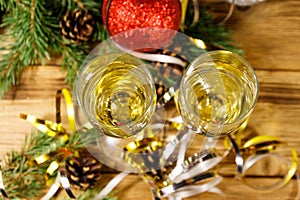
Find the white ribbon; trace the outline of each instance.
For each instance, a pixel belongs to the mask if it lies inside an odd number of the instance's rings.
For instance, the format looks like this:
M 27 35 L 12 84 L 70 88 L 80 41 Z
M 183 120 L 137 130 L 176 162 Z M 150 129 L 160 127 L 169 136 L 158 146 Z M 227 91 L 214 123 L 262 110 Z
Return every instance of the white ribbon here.
M 57 192 L 60 188 L 61 184 L 65 190 L 70 198 L 72 199 L 76 199 L 71 190 L 70 184 L 68 179 L 65 173 L 61 170 L 59 170 L 56 178 L 55 181 L 52 185 L 47 193 L 40 199 L 43 200 L 50 200 Z
M 5 187 L 3 183 L 3 178 L 1 168 L 2 163 L 0 160 L 0 186 L 1 194 L 6 198 L 8 198 L 8 196 L 6 192 L 5 191 Z
M 214 187 L 222 181 L 222 177 L 220 176 L 216 176 L 213 180 L 207 183 L 200 185 L 191 185 L 183 187 L 184 188 L 179 189 L 173 193 L 168 195 L 169 200 L 179 200 L 197 195 L 201 193 L 210 191 L 211 192 L 219 194 L 223 196 L 225 196 L 223 192 L 219 189 L 218 189 Z
M 40 199 L 43 200 L 48 200 L 52 198 L 56 193 L 59 190 L 60 186 L 60 175 L 59 172 L 55 180 L 55 181 L 50 188 L 46 195 L 45 195 Z
M 111 180 L 103 189 L 95 198 L 94 200 L 100 200 L 110 193 L 126 176 L 130 173 L 124 172 L 122 172 L 120 173 Z
M 179 58 L 167 55 L 157 54 L 145 53 L 136 51 L 129 49 L 127 49 L 123 47 L 113 40 L 112 41 L 118 49 L 122 50 L 120 51 L 126 52 L 132 55 L 141 59 L 153 61 L 159 62 L 172 64 L 176 64 L 181 66 L 184 67 L 186 66 L 186 62 L 185 62 L 180 59 Z

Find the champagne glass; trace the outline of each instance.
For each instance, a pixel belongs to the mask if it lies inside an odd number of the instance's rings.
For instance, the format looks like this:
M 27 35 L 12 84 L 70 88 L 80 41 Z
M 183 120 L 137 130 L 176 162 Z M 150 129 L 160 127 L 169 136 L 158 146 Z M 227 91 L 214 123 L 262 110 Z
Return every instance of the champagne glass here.
M 231 133 L 238 129 L 251 113 L 254 107 L 258 97 L 258 82 L 254 71 L 250 64 L 242 57 L 232 52 L 221 50 L 216 50 L 201 55 L 195 60 L 190 65 L 186 70 L 183 76 L 178 94 L 178 107 L 184 122 L 192 129 L 198 133 L 207 136 L 217 137 L 226 135 Z
M 78 103 L 86 117 L 94 127 L 102 132 L 106 135 L 119 138 L 128 138 L 137 134 L 148 124 L 155 109 L 156 99 L 155 85 L 146 64 L 132 55 L 125 53 L 110 53 L 98 56 L 91 60 L 80 70 L 75 89 L 76 96 Z
M 243 169 L 244 161 L 241 155 L 237 144 L 231 135 L 234 132 L 246 122 L 256 103 L 258 96 L 258 81 L 255 72 L 249 63 L 242 57 L 232 52 L 221 50 L 216 50 L 201 55 L 190 64 L 186 70 L 183 76 L 178 94 L 178 108 L 183 120 L 188 127 L 197 133 L 206 136 L 205 149 L 210 149 L 215 146 L 217 139 L 221 136 L 228 136 L 231 142 L 236 154 L 235 160 L 238 173 L 242 175 Z

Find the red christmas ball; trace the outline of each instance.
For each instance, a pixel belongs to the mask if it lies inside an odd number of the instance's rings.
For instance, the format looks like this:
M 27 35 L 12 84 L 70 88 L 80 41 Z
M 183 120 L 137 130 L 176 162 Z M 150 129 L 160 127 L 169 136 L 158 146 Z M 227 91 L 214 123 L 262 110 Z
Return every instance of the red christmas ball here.
M 177 31 L 180 25 L 181 13 L 181 4 L 179 0 L 104 0 L 102 10 L 103 21 L 108 31 L 111 36 L 124 32 L 139 29 L 143 29 L 143 31 L 136 32 L 127 34 L 125 35 L 131 35 L 130 39 L 136 40 L 130 43 L 142 43 L 147 46 L 148 45 L 152 48 L 159 44 L 165 44 L 173 35 L 167 34 L 161 30 L 165 29 Z M 159 28 L 160 31 L 153 31 L 153 29 L 149 29 L 150 31 L 144 28 Z

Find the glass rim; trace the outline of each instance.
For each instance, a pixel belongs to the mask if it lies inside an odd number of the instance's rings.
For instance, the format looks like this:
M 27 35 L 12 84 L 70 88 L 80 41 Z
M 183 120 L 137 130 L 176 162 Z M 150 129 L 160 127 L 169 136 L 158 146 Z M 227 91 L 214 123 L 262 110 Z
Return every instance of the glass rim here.
M 224 129 L 238 123 L 241 123 L 250 115 L 254 108 L 258 100 L 259 94 L 259 82 L 257 76 L 253 67 L 252 66 L 245 58 L 238 54 L 231 51 L 225 50 L 215 50 L 207 52 L 206 52 L 202 54 L 187 67 L 186 70 L 187 71 L 194 65 L 196 60 L 198 60 L 203 57 L 204 58 L 209 58 L 214 62 L 216 61 L 215 60 L 213 56 L 220 54 L 222 54 L 228 56 L 233 56 L 234 58 L 239 60 L 246 68 L 250 73 L 253 80 L 255 92 L 253 93 L 253 97 L 251 101 L 251 106 L 249 106 L 246 113 L 240 116 L 233 122 L 225 123 L 225 122 L 221 125 Z M 229 131 L 229 133 L 231 133 L 235 131 L 238 127 L 236 127 Z M 180 89 L 182 87 L 184 80 L 184 78 L 182 78 Z M 188 76 L 184 72 L 183 77 L 184 77 Z M 183 96 L 184 100 L 186 100 L 185 95 Z M 183 90 L 184 93 L 186 91 L 184 90 Z M 182 91 L 179 91 L 179 93 L 182 92 Z
M 89 121 L 96 127 L 94 128 L 101 128 L 101 129 L 106 126 L 98 120 L 97 120 L 95 115 L 91 113 L 91 109 L 89 113 L 87 110 L 84 101 L 83 102 L 84 96 L 84 91 L 86 90 L 87 84 L 80 90 L 80 83 L 83 81 L 89 80 L 95 75 L 95 71 L 91 71 L 92 75 L 88 75 L 84 77 L 80 76 L 83 74 L 89 69 L 92 63 L 104 56 L 111 56 L 116 55 L 118 56 L 110 60 L 106 64 L 106 65 L 117 59 L 122 56 L 127 55 L 139 60 L 139 65 L 135 65 L 135 67 L 138 67 L 141 72 L 145 75 L 147 76 L 147 84 L 142 84 L 142 86 L 147 85 L 148 85 L 151 90 L 151 92 L 149 92 L 150 96 L 146 96 L 147 99 L 145 108 L 146 108 L 141 116 L 136 120 L 132 120 L 129 122 L 117 127 L 122 129 L 122 127 L 127 127 L 133 125 L 137 121 L 140 119 L 144 118 L 147 113 L 151 111 L 152 105 L 151 107 L 151 102 L 155 100 L 156 102 L 156 96 L 155 85 L 154 80 L 149 69 L 147 68 L 148 64 L 135 56 L 125 52 L 113 52 L 115 53 L 111 53 L 97 56 L 85 63 L 80 70 L 77 77 L 78 77 L 74 85 L 75 98 L 80 108 Z M 117 138 L 119 138 L 117 135 L 113 134 L 107 134 L 110 136 Z M 145 79 L 143 79 L 138 76 L 137 77 L 142 80 L 145 81 Z M 127 133 L 126 128 L 123 129 L 125 129 L 125 133 Z M 89 77 L 88 80 L 84 78 Z M 131 135 L 129 133 L 125 135 Z M 130 136 L 129 136 L 125 138 L 132 137 Z M 136 73 L 131 73 L 134 74 Z

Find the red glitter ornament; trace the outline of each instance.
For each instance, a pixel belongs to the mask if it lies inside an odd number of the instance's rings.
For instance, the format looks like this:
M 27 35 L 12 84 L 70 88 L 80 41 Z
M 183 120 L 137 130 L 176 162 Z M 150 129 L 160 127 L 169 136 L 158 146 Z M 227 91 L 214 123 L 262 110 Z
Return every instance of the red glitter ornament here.
M 181 3 L 177 0 L 104 0 L 103 5 L 102 14 L 104 23 L 110 35 L 113 36 L 120 33 L 136 29 L 143 29 L 143 31 L 135 31 L 133 35 L 129 33 L 132 37 L 128 36 L 130 40 L 134 39 L 133 43 L 131 40 L 131 45 L 138 42 L 138 43 L 142 42 L 143 44 L 152 48 L 159 44 L 165 44 L 173 36 L 164 33 L 163 29 L 169 29 L 177 31 L 180 25 L 181 13 Z M 148 31 L 144 28 L 151 28 L 159 28 L 160 32 L 156 31 L 153 31 L 155 29 L 148 29 L 152 31 Z

